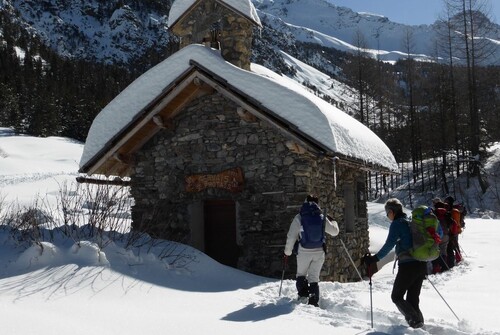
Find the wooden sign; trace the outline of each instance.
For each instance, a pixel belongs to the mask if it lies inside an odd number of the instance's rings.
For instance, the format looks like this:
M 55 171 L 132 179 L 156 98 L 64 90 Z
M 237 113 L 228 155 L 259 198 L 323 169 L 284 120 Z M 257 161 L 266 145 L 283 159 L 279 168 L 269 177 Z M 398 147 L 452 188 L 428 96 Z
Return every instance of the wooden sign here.
M 240 167 L 236 167 L 238 168 L 228 169 L 216 174 L 199 174 L 187 176 L 185 177 L 186 187 L 186 192 L 200 192 L 208 188 L 215 188 L 224 189 L 229 191 L 235 193 L 243 191 L 244 181 L 243 171 Z

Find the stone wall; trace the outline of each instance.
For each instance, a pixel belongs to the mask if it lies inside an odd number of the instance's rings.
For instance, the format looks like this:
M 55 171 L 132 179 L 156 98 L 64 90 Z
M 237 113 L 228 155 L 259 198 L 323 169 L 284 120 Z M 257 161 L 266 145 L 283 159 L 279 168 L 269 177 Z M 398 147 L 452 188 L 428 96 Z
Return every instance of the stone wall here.
M 340 224 L 341 236 L 357 263 L 368 247 L 367 218 L 356 219 L 356 229 L 351 233 L 346 233 L 343 223 L 344 211 L 343 186 L 346 182 L 358 180 L 364 176 L 360 171 L 337 164 L 337 188 L 334 187 L 333 160 L 329 158 L 319 158 L 307 153 L 297 153 L 289 139 L 274 127 L 244 113 L 234 104 L 217 93 L 193 101 L 173 120 L 174 128 L 163 130 L 150 140 L 137 154 L 135 171 L 132 177 L 132 192 L 135 202 L 132 212 L 134 228 L 148 231 L 154 235 L 191 244 L 189 205 L 207 199 L 232 199 L 237 202 L 237 220 L 238 242 L 241 252 L 238 264 L 239 269 L 266 276 L 281 277 L 283 248 L 290 222 L 296 214 L 307 193 L 320 194 L 321 203 Z M 242 192 L 232 193 L 224 189 L 208 188 L 200 192 L 185 192 L 185 176 L 203 173 L 216 173 L 239 166 L 244 171 L 244 187 Z M 339 239 L 328 237 L 329 250 L 322 274 L 323 279 L 343 281 L 359 279 L 346 256 Z M 288 278 L 294 277 L 294 258 L 292 256 Z
M 343 241 L 350 255 L 358 267 L 358 270 L 363 273 L 360 263 L 362 257 L 368 250 L 369 245 L 368 222 L 366 215 L 356 216 L 353 223 L 354 227 L 351 232 L 346 230 L 345 219 L 345 208 L 349 205 L 344 197 L 344 187 L 348 184 L 356 185 L 357 183 L 365 181 L 365 174 L 360 170 L 338 164 L 335 166 L 336 172 L 336 186 L 335 195 L 329 195 L 329 199 L 333 199 L 329 207 L 329 212 L 339 224 L 341 234 L 336 237 L 327 239 L 329 252 L 327 253 L 322 275 L 326 279 L 345 282 L 346 281 L 358 281 L 359 277 L 350 260 L 342 244 L 341 240 Z M 321 174 L 324 176 L 323 191 L 329 194 L 334 188 L 332 180 L 333 163 L 330 160 L 321 170 Z M 361 201 L 356 204 L 356 213 L 366 213 L 366 201 Z M 354 186 L 354 192 L 358 193 L 358 189 Z M 321 183 L 321 178 L 317 178 L 316 180 Z M 320 189 L 320 184 L 315 189 Z
M 250 68 L 251 47 L 253 35 L 253 24 L 250 20 L 239 14 L 230 10 L 213 0 L 206 0 L 199 3 L 195 8 L 172 27 L 172 31 L 181 38 L 180 48 L 182 48 L 190 44 L 199 43 L 197 44 L 205 43 L 213 47 L 220 47 L 223 58 L 229 62 L 241 68 L 249 70 Z M 214 27 L 217 27 L 218 31 L 217 36 L 213 34 Z

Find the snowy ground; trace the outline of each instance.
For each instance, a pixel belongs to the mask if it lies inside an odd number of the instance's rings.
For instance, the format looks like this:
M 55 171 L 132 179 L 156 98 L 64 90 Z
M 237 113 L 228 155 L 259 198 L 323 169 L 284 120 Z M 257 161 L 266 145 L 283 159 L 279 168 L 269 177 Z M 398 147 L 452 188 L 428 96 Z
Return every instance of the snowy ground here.
M 287 334 L 321 333 L 382 335 L 387 334 L 500 334 L 500 325 L 497 320 L 500 291 L 496 287 L 500 273 L 496 250 L 500 234 L 500 220 L 469 218 L 461 239 L 466 261 L 449 272 L 428 277 L 461 320 L 458 320 L 429 282 L 425 282 L 421 296 L 421 305 L 426 321 L 425 329 L 414 330 L 408 327 L 390 300 L 390 293 L 394 277 L 391 260 L 382 260 L 383 267 L 373 278 L 373 330 L 370 324 L 370 288 L 367 282 L 352 283 L 322 282 L 320 308 L 295 303 L 295 281 L 285 280 L 279 298 L 279 280 L 259 277 L 221 265 L 196 250 L 180 245 L 173 245 L 185 253 L 185 263 L 169 264 L 173 257 L 159 258 L 163 247 L 158 246 L 146 253 L 146 248 L 125 248 L 122 242 L 110 243 L 100 251 L 95 241 L 72 241 L 55 232 L 49 242 L 28 247 L 17 244 L 7 230 L 0 228 L 0 309 L 2 334 L 42 335 L 65 334 L 80 335 L 97 334 L 154 334 L 158 333 L 185 334 Z M 13 201 L 30 204 L 35 196 L 48 194 L 47 200 L 56 196 L 63 180 L 74 180 L 83 145 L 63 138 L 39 139 L 13 136 L 0 127 L 0 197 L 6 203 Z M 369 204 L 372 251 L 377 251 L 386 237 L 388 223 L 381 204 Z

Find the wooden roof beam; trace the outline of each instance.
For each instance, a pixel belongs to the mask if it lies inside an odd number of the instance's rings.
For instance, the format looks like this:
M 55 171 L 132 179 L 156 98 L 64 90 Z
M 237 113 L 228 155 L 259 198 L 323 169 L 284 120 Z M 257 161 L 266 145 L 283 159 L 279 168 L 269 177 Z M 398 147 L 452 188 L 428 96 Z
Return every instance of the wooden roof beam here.
M 138 118 L 134 126 L 130 128 L 123 135 L 107 149 L 106 153 L 102 155 L 100 159 L 88 169 L 87 174 L 91 175 L 96 174 L 107 173 L 102 169 L 106 163 L 115 153 L 135 136 L 139 130 L 149 123 L 153 124 L 157 127 L 152 119 L 155 116 L 160 115 L 165 119 L 172 117 L 195 95 L 199 93 L 197 89 L 192 89 L 190 94 L 181 94 L 188 86 L 197 87 L 193 82 L 194 78 L 196 77 L 196 73 L 192 73 L 170 90 L 164 94 L 163 98 L 159 99 L 156 104 L 143 111 L 142 117 Z M 138 141 L 127 151 L 132 152 L 141 146 L 162 128 L 158 128 L 157 130 L 149 133 L 147 137 Z M 201 85 L 199 88 L 205 91 L 205 85 Z M 167 109 L 170 113 L 164 113 Z M 179 98 L 179 94 L 184 97 Z
M 153 116 L 152 120 L 154 123 L 154 124 L 163 129 L 167 129 L 172 130 L 174 127 L 173 123 L 171 119 L 166 119 L 161 116 L 162 115 L 156 114 L 158 115 Z

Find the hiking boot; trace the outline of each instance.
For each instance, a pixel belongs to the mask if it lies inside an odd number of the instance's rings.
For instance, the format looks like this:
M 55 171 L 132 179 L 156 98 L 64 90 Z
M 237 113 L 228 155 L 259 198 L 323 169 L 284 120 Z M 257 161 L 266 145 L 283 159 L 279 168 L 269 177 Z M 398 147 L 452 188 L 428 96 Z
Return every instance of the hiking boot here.
M 309 298 L 308 303 L 308 305 L 313 305 L 311 306 L 319 307 L 319 301 L 318 303 L 317 299 L 313 299 Z
M 307 304 L 309 300 L 309 297 L 307 296 L 301 296 L 299 295 L 297 300 L 298 302 L 303 304 Z
M 317 307 L 319 307 L 319 286 L 317 282 L 313 282 L 315 283 L 310 283 L 309 288 L 310 295 L 309 296 L 308 304 Z
M 417 321 L 412 320 L 408 321 L 408 323 L 411 328 L 422 328 L 424 325 L 425 324 L 421 321 Z
M 296 286 L 299 297 L 308 297 L 309 295 L 309 285 L 308 281 L 305 276 L 300 276 L 296 278 Z
M 313 294 L 312 293 L 309 297 L 308 302 L 309 305 L 312 305 L 316 307 L 319 307 L 319 297 L 317 295 Z

